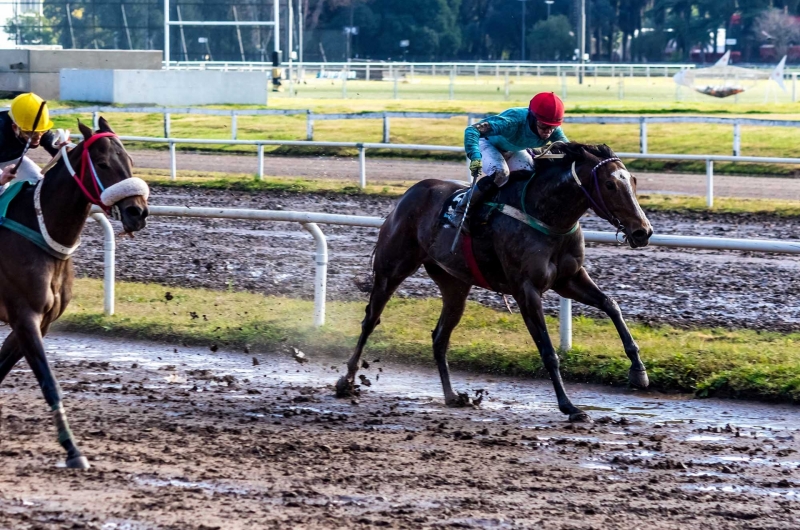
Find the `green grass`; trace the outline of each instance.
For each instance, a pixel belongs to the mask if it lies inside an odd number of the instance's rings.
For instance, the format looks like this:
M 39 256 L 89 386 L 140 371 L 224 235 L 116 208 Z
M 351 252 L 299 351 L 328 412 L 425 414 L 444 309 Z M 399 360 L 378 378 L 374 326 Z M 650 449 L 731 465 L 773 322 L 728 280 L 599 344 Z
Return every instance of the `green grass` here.
M 165 287 L 149 284 L 117 283 L 117 315 L 109 317 L 102 316 L 102 286 L 100 280 L 78 279 L 75 284 L 73 303 L 58 325 L 59 329 L 119 337 L 123 336 L 205 346 L 216 345 L 236 350 L 247 346 L 254 351 L 273 351 L 294 345 L 309 354 L 333 354 L 345 361 L 357 340 L 365 304 L 361 302 L 328 302 L 326 325 L 319 330 L 312 327 L 313 302 L 247 293 Z M 632 325 L 632 332 L 639 344 L 654 388 L 662 390 L 790 402 L 800 402 L 800 335 L 714 329 L 688 330 Z M 542 363 L 519 315 L 495 311 L 471 302 L 453 337 L 449 358 L 452 366 L 491 373 L 543 376 Z M 366 350 L 366 356 L 389 356 L 412 362 L 431 362 L 430 331 L 435 325 L 441 305 L 438 299 L 395 299 L 390 302 Z M 625 386 L 629 364 L 611 321 L 577 318 L 574 322 L 574 350 L 561 353 L 563 374 L 570 380 Z M 557 337 L 557 321 L 548 318 L 550 333 Z M 175 297 L 170 302 L 164 298 L 167 290 Z
M 354 185 L 352 181 L 318 178 L 265 177 L 262 181 L 252 175 L 189 171 L 178 171 L 176 181 L 170 180 L 168 170 L 138 169 L 134 172 L 151 185 L 253 192 L 268 191 L 295 193 L 315 193 L 326 194 L 330 193 L 390 197 L 399 197 L 416 181 L 383 181 L 369 184 L 363 190 Z M 715 197 L 714 207 L 710 209 L 705 206 L 705 197 L 698 197 L 674 195 L 644 194 L 639 196 L 639 202 L 646 211 L 690 212 L 740 214 L 762 214 L 780 217 L 800 217 L 800 201 L 793 201 L 769 199 L 750 199 Z

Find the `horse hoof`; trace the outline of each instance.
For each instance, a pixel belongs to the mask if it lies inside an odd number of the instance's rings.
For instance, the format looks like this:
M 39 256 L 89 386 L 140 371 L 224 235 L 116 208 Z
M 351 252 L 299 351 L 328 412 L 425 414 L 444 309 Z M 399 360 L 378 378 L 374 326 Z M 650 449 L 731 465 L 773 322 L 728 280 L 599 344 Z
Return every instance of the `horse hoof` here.
M 573 413 L 569 415 L 569 421 L 573 423 L 594 423 L 589 414 L 582 411 L 578 411 L 580 412 Z
M 644 389 L 648 388 L 649 384 L 649 379 L 646 370 L 640 370 L 629 369 L 629 382 L 631 386 L 635 388 Z
M 70 469 L 90 469 L 90 464 L 85 456 L 78 456 L 76 457 L 70 458 L 66 460 L 66 467 Z
M 454 408 L 461 408 L 471 406 L 472 404 L 468 394 L 464 393 L 459 393 L 454 397 L 446 399 L 446 406 Z
M 337 382 L 336 387 L 336 398 L 344 398 L 357 396 L 359 393 L 356 389 L 352 381 L 351 381 L 345 376 L 341 376 Z

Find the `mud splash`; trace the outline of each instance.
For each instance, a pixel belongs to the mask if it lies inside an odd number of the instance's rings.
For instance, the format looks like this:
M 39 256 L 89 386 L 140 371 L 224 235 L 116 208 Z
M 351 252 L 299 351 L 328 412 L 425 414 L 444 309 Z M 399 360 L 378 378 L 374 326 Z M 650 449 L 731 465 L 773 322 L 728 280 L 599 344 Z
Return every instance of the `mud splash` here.
M 120 528 L 310 527 L 355 528 L 378 526 L 424 528 L 449 525 L 470 528 L 571 527 L 637 528 L 643 513 L 655 529 L 704 526 L 735 527 L 746 521 L 766 527 L 797 527 L 800 492 L 800 424 L 795 407 L 708 400 L 609 389 L 592 385 L 567 385 L 575 402 L 592 412 L 595 424 L 571 425 L 556 408 L 550 382 L 454 372 L 456 389 L 485 392 L 480 409 L 445 408 L 434 366 L 414 368 L 372 358 L 366 373 L 372 382 L 357 401 L 334 399 L 332 385 L 344 369 L 344 359 L 311 356 L 303 365 L 287 354 L 251 354 L 61 334 L 47 338 L 47 350 L 64 387 L 65 402 L 73 427 L 94 468 L 81 475 L 57 467 L 62 457 L 32 374 L 20 365 L 0 387 L 0 527 L 25 528 L 32 521 L 44 528 L 116 525 Z

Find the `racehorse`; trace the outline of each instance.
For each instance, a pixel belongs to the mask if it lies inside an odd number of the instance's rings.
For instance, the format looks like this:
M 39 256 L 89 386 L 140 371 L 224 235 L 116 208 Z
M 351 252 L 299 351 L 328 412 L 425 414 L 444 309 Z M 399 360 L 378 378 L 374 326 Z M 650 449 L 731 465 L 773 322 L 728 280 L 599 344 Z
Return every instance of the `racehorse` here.
M 132 176 L 132 167 L 129 155 L 104 118 L 100 118 L 98 132 L 78 122 L 84 140 L 68 153 L 63 147 L 59 159 L 46 173 L 36 186 L 23 189 L 10 204 L 0 231 L 0 320 L 10 324 L 11 330 L 0 349 L 0 383 L 21 358 L 25 357 L 37 379 L 45 399 L 51 409 L 58 434 L 58 441 L 67 453 L 66 464 L 67 468 L 89 468 L 88 462 L 78 448 L 68 424 L 59 385 L 47 361 L 43 340 L 51 324 L 61 316 L 71 299 L 74 273 L 70 257 L 79 244 L 80 234 L 94 203 L 121 220 L 125 231 L 131 233 L 145 228 L 148 212 L 148 187 L 142 180 Z M 5 228 L 19 225 L 24 228 L 14 230 Z M 33 234 L 30 239 L 17 232 Z
M 588 415 L 572 404 L 565 391 L 560 372 L 558 358 L 547 331 L 542 304 L 543 293 L 551 288 L 560 295 L 602 310 L 612 319 L 630 360 L 629 381 L 633 387 L 646 388 L 649 382 L 638 348 L 625 323 L 617 303 L 597 287 L 584 268 L 584 240 L 578 220 L 591 208 L 618 229 L 617 236 L 634 248 L 646 246 L 653 231 L 636 198 L 636 180 L 607 145 L 554 144 L 547 157 L 536 158 L 533 174 L 511 176 L 511 181 L 469 221 L 471 235 L 462 236 L 462 245 L 451 251 L 456 229 L 446 216 L 457 200 L 457 192 L 464 190 L 464 183 L 429 179 L 415 184 L 401 197 L 381 228 L 373 258 L 373 284 L 357 347 L 348 362 L 348 371 L 336 384 L 338 397 L 351 396 L 356 390 L 354 382 L 361 355 L 368 338 L 378 324 L 386 304 L 402 281 L 423 266 L 441 291 L 443 306 L 439 320 L 432 334 L 434 357 L 437 363 L 447 406 L 463 406 L 470 403 L 466 394 L 455 394 L 451 385 L 446 353 L 452 331 L 461 319 L 470 289 L 474 284 L 513 296 L 553 383 L 560 411 L 572 421 L 591 421 Z

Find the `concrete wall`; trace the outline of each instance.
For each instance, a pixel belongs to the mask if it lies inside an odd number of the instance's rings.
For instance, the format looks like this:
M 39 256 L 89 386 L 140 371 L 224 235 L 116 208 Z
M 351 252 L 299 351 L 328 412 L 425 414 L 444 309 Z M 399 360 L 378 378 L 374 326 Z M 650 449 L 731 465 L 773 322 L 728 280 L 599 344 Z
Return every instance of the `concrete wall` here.
M 34 92 L 49 100 L 58 99 L 60 94 L 60 69 L 65 68 L 104 69 L 160 69 L 162 65 L 162 51 L 126 50 L 79 50 L 75 49 L 63 50 L 41 49 L 11 49 L 9 50 L 0 50 L 0 91 L 21 92 Z
M 61 69 L 60 99 L 122 104 L 152 104 L 168 106 L 180 105 L 227 104 L 267 104 L 268 76 L 265 72 L 182 71 L 174 70 L 95 70 Z

